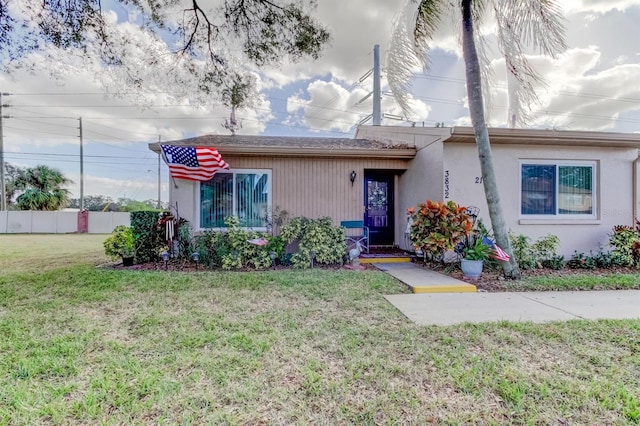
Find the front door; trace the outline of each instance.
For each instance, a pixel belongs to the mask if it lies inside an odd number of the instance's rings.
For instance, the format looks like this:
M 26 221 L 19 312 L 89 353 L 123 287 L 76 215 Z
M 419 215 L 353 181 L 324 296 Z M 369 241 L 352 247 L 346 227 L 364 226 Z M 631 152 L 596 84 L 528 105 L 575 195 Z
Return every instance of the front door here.
M 394 175 L 392 172 L 368 171 L 365 175 L 365 224 L 369 227 L 370 237 L 370 245 L 393 245 L 394 241 Z

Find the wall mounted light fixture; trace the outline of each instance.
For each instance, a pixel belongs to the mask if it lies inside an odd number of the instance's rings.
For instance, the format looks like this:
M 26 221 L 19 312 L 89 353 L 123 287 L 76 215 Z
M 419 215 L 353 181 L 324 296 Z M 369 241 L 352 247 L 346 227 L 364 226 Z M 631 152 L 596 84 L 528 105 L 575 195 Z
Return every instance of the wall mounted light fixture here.
M 350 181 L 353 187 L 355 180 L 357 176 L 357 174 L 355 170 L 353 170 L 350 174 Z

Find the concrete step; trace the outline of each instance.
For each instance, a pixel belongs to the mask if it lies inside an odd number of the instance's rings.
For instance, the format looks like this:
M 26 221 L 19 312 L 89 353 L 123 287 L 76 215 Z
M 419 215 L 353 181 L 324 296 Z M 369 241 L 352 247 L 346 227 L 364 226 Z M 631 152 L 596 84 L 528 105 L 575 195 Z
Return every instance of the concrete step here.
M 402 256 L 388 256 L 390 257 L 384 256 L 386 257 L 360 257 L 358 261 L 362 264 L 383 263 L 408 263 L 412 260 L 410 257 Z

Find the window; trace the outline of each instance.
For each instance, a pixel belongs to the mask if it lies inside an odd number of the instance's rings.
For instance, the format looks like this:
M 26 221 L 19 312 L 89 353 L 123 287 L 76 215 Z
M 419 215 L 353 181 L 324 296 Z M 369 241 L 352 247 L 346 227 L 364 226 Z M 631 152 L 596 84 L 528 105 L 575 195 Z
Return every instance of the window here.
M 219 172 L 209 181 L 200 183 L 200 228 L 218 228 L 225 227 L 224 220 L 227 216 L 238 216 L 242 227 L 259 228 L 266 227 L 267 210 L 271 202 L 271 172 L 264 170 L 240 170 L 231 172 Z
M 565 162 L 553 164 L 546 162 L 527 162 L 521 164 L 521 214 L 527 216 L 595 218 L 595 169 L 595 162 Z

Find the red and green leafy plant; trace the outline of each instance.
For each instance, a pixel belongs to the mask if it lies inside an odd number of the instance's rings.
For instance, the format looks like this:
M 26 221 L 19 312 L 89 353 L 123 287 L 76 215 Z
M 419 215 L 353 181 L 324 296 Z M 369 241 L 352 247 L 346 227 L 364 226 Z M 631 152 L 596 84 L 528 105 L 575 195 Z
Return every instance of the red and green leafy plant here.
M 626 225 L 621 225 L 615 226 L 609 240 L 609 245 L 613 247 L 611 254 L 617 264 L 625 266 L 640 266 L 640 221 L 636 220 L 634 227 Z
M 421 203 L 416 207 L 412 207 L 407 210 L 407 214 L 411 217 L 412 221 L 410 237 L 412 245 L 416 250 L 430 255 L 432 259 L 439 259 L 447 250 L 453 250 L 456 245 L 473 230 L 473 222 L 466 212 L 468 208 L 460 206 L 453 201 L 443 202 L 435 202 L 429 199 L 425 203 Z

